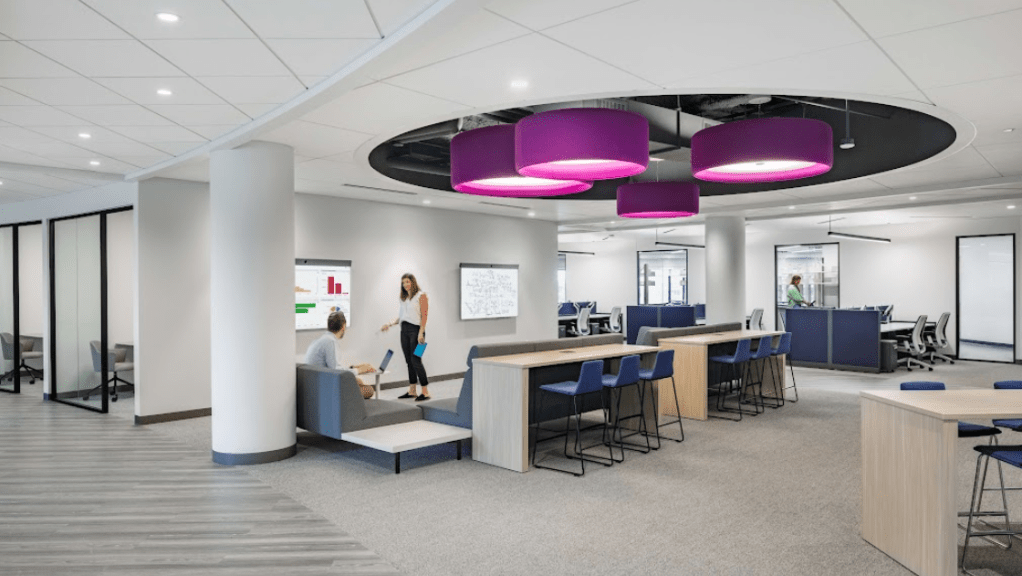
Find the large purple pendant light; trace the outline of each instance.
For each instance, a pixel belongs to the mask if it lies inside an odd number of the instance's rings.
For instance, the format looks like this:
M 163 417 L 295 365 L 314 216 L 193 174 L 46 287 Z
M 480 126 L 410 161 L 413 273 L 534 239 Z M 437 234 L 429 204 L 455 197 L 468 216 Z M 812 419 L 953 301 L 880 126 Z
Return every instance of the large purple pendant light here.
M 828 172 L 833 164 L 833 135 L 830 125 L 820 120 L 800 118 L 761 118 L 731 122 L 706 128 L 695 133 L 691 140 L 691 163 L 694 176 L 701 180 L 730 183 L 750 183 L 782 181 L 812 177 Z
M 550 179 L 521 176 L 515 169 L 515 125 L 499 125 L 475 129 L 458 134 L 452 140 L 450 146 L 452 187 L 459 192 L 490 196 L 515 197 L 550 196 L 572 194 L 590 189 L 593 183 L 572 179 Z
M 567 179 L 597 180 L 627 177 L 644 172 L 649 164 L 649 122 L 644 116 L 631 112 L 601 108 L 574 108 L 548 111 L 529 116 L 518 121 L 515 128 L 515 160 L 518 173 L 524 176 Z
M 653 181 L 651 182 L 638 182 L 621 185 L 617 190 L 617 212 L 619 216 L 630 218 L 672 218 L 689 217 L 699 213 L 699 186 L 690 182 L 668 181 Z

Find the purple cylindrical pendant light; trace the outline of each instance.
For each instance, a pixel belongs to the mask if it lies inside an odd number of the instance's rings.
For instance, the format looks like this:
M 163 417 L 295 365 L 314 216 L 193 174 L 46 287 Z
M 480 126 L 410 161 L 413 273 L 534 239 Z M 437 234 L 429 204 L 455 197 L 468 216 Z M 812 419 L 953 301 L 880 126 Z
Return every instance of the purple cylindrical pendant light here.
M 732 122 L 706 128 L 695 133 L 691 140 L 691 163 L 694 176 L 701 180 L 730 183 L 748 183 L 781 181 L 812 177 L 828 172 L 833 164 L 833 135 L 830 125 L 820 120 L 800 118 L 760 118 Z
M 518 173 L 524 176 L 567 179 L 596 180 L 626 177 L 644 172 L 649 164 L 649 122 L 644 116 L 631 112 L 601 108 L 573 108 L 543 112 L 526 117 L 518 121 L 515 128 L 515 160 Z
M 452 187 L 459 192 L 479 195 L 509 197 L 525 197 L 567 195 L 584 191 L 592 188 L 592 183 L 573 179 L 549 179 L 521 176 L 515 169 L 515 126 L 510 124 L 479 128 L 458 134 L 452 140 L 450 146 Z
M 690 182 L 656 181 L 630 183 L 619 186 L 617 190 L 617 212 L 619 216 L 631 218 L 672 218 L 689 217 L 699 213 L 699 186 Z

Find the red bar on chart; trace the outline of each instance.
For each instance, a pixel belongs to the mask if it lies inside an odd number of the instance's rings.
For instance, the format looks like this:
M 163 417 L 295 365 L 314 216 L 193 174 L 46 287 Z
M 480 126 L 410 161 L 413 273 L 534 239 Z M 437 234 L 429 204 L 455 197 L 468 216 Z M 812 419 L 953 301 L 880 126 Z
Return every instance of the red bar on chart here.
M 334 295 L 335 294 L 339 295 L 343 294 L 342 285 L 341 283 L 337 283 L 335 287 Z
M 328 294 L 332 294 L 331 295 L 335 293 L 334 288 L 335 284 L 334 283 L 334 277 L 328 277 L 327 280 L 327 290 Z

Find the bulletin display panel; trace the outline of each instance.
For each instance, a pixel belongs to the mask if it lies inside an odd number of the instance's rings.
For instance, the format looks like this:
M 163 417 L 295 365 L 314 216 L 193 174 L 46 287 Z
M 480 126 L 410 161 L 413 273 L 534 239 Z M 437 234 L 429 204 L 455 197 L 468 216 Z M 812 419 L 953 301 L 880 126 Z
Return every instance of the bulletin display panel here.
M 349 327 L 352 323 L 351 308 L 352 262 L 345 260 L 325 260 L 297 259 L 295 271 L 295 314 L 296 330 L 325 330 L 327 319 L 331 312 L 340 311 L 344 313 Z
M 464 264 L 460 264 L 460 308 L 462 320 L 488 319 L 518 317 L 519 270 L 517 265 L 479 264 Z

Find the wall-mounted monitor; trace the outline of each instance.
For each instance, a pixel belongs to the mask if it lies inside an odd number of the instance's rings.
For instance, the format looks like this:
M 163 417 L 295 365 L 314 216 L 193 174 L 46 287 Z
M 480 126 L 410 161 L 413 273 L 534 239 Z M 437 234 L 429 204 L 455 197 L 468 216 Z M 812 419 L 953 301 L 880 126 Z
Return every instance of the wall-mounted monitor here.
M 339 310 L 344 313 L 350 328 L 352 322 L 351 311 L 351 261 L 329 260 L 297 259 L 295 273 L 295 308 L 296 330 L 325 330 L 327 318 L 332 311 Z
M 518 265 L 476 264 L 463 264 L 460 267 L 461 320 L 467 320 L 518 317 Z

